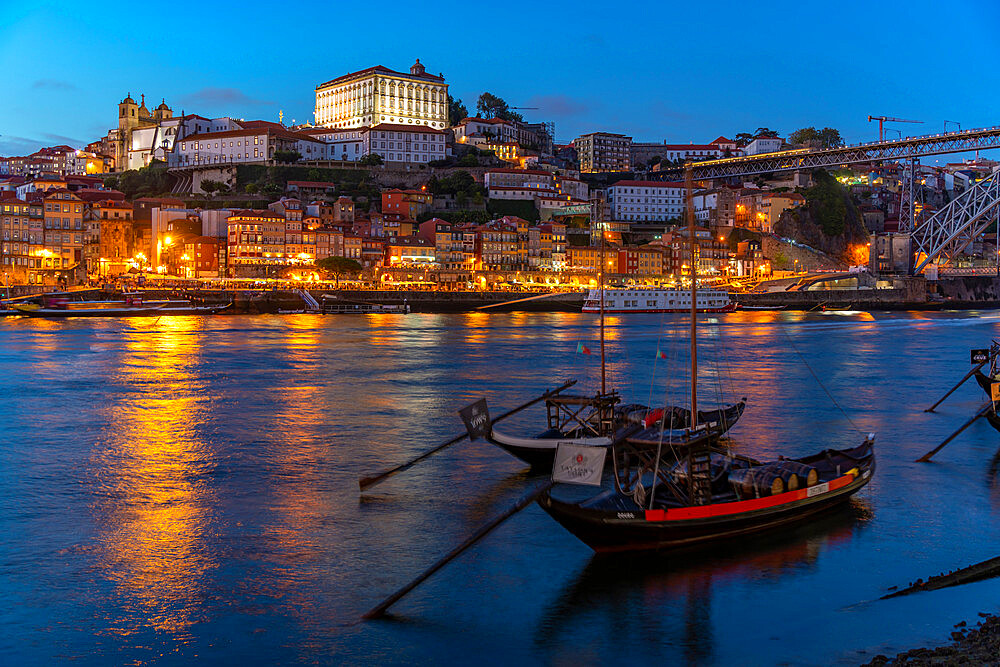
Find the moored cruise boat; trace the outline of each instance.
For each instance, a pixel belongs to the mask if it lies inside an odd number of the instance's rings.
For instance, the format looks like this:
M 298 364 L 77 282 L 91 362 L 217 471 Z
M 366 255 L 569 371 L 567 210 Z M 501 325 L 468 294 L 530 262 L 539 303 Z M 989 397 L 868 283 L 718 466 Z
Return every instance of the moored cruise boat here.
M 691 302 L 691 290 L 644 287 L 604 289 L 604 312 L 609 313 L 624 313 L 628 312 L 651 313 L 690 312 Z M 727 292 L 719 290 L 699 289 L 697 293 L 697 311 L 702 312 L 729 312 L 735 310 L 735 304 L 731 300 Z M 601 311 L 600 290 L 591 289 L 581 311 L 597 313 Z

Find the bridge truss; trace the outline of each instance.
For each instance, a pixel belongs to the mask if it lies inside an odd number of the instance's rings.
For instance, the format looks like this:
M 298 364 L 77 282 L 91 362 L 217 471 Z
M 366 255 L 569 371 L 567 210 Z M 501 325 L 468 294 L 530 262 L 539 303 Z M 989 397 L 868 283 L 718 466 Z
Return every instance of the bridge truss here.
M 919 259 L 913 273 L 918 273 L 930 263 L 943 256 L 948 262 L 968 247 L 979 234 L 995 221 L 1000 210 L 1000 170 L 968 189 L 930 217 L 914 226 L 911 237 L 912 249 Z
M 867 162 L 900 161 L 927 156 L 1000 148 L 1000 126 L 917 137 L 912 137 L 894 141 L 873 142 L 824 150 L 801 149 L 743 157 L 729 158 L 693 163 L 693 179 L 698 180 L 717 179 L 746 176 L 765 173 L 835 167 L 841 165 Z M 648 174 L 651 179 L 678 180 L 683 179 L 683 168 Z

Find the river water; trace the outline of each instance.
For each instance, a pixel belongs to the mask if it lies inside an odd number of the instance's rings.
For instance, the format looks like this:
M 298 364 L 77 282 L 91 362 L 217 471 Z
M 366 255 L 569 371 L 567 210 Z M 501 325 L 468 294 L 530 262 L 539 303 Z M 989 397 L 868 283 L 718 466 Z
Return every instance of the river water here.
M 398 664 L 485 663 L 603 664 L 653 660 L 663 664 L 853 664 L 916 645 L 945 642 L 953 624 L 999 607 L 1000 579 L 880 602 L 888 588 L 999 555 L 1000 487 L 994 477 L 999 436 L 985 421 L 975 424 L 926 465 L 912 462 L 970 416 L 983 398 L 971 380 L 932 415 L 922 411 L 969 369 L 969 348 L 987 346 L 1000 329 L 1000 313 L 736 313 L 702 318 L 701 405 L 746 395 L 748 411 L 732 432 L 734 448 L 763 458 L 857 445 L 866 431 L 877 433 L 878 471 L 851 507 L 793 532 L 680 555 L 599 558 L 534 505 L 515 516 L 396 605 L 391 619 L 359 623 L 359 616 L 536 485 L 517 461 L 484 442 L 458 444 L 360 496 L 356 479 L 407 459 L 463 430 L 456 410 L 484 394 L 494 415 L 572 377 L 592 393 L 599 373 L 596 316 L 577 314 L 488 314 L 381 316 L 280 316 L 49 321 L 11 317 L 0 323 L 0 628 L 0 662 L 11 664 L 309 663 Z M 683 393 L 688 326 L 680 315 L 609 316 L 607 340 L 611 379 L 627 400 L 658 404 Z M 532 434 L 544 413 L 539 407 L 507 421 L 504 431 Z M 595 354 L 575 353 L 580 342 Z

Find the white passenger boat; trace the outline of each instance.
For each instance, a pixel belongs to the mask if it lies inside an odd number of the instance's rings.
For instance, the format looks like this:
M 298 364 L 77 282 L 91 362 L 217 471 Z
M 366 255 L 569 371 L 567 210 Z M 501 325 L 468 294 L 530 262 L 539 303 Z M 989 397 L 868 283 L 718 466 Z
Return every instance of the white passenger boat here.
M 624 313 L 628 312 L 647 313 L 673 313 L 690 312 L 691 302 L 690 290 L 678 289 L 643 287 L 631 287 L 627 288 L 604 288 L 604 313 Z M 697 311 L 711 313 L 735 311 L 735 304 L 730 298 L 727 292 L 719 290 L 699 289 L 697 293 Z M 601 290 L 591 289 L 581 311 L 591 313 L 598 313 L 601 309 Z

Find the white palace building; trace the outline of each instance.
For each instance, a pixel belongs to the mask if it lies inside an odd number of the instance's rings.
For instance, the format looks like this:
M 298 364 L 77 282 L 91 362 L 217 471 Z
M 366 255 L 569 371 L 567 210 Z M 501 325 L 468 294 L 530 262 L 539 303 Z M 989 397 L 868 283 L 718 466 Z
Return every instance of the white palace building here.
M 377 66 L 341 76 L 316 87 L 315 125 L 339 129 L 370 127 L 383 124 L 420 127 L 444 131 L 448 123 L 447 85 L 442 76 L 428 74 L 418 59 L 407 74 L 391 70 L 383 66 Z

